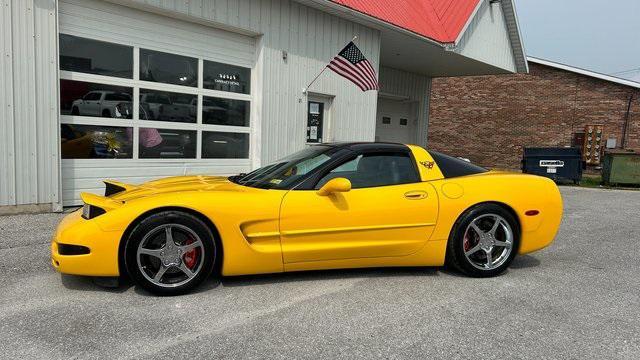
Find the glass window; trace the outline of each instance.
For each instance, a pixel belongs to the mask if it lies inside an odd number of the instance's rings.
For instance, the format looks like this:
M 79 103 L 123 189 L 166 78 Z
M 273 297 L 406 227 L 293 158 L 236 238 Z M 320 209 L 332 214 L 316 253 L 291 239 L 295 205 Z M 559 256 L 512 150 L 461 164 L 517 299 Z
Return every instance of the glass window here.
M 202 158 L 239 158 L 244 159 L 248 158 L 249 148 L 249 134 L 243 133 L 211 132 L 203 132 L 202 137 Z
M 85 125 L 61 124 L 61 150 L 63 159 L 86 159 L 109 158 L 132 158 L 132 129 L 125 127 L 97 126 Z
M 419 182 L 419 178 L 412 159 L 408 155 L 403 153 L 383 154 L 373 153 L 375 154 L 364 154 L 335 168 L 322 178 L 316 186 L 317 190 L 333 178 L 346 178 L 350 180 L 353 188 L 362 188 L 384 186 Z
M 144 49 L 140 49 L 140 80 L 187 86 L 196 87 L 198 76 L 198 60 L 195 58 L 155 51 Z
M 195 123 L 197 120 L 197 96 L 195 95 L 160 91 L 144 89 L 140 89 L 140 105 L 139 118 L 142 120 L 152 120 L 178 122 Z
M 248 101 L 227 99 L 208 97 L 203 97 L 203 116 L 202 116 L 204 124 L 209 124 L 235 126 L 249 126 L 250 103 Z
M 71 115 L 114 118 L 119 118 L 132 119 L 132 95 L 133 91 L 131 87 L 125 87 L 69 80 L 60 80 L 60 99 L 61 103 L 60 107 L 62 115 Z
M 139 158 L 196 158 L 196 146 L 197 138 L 195 130 L 180 130 L 168 129 L 146 128 L 139 128 Z
M 317 169 L 322 165 L 333 159 L 338 151 L 334 148 L 329 146 L 317 145 L 299 151 L 273 163 L 255 170 L 250 173 L 231 177 L 229 179 L 234 182 L 246 186 L 264 188 L 286 189 L 294 185 L 306 175 Z
M 407 126 L 408 124 L 408 119 L 404 118 L 401 118 L 400 121 L 400 125 L 403 126 Z
M 125 78 L 132 78 L 133 74 L 133 47 L 78 37 L 70 35 L 60 34 L 59 37 L 60 45 L 60 69 L 62 70 L 94 74 Z
M 432 156 L 445 178 L 463 176 L 487 172 L 488 170 L 464 160 L 433 151 L 428 152 Z
M 87 93 L 84 97 L 83 95 L 82 99 L 88 101 L 95 100 L 99 100 L 101 97 L 101 93 L 97 92 L 89 92 L 91 93 Z
M 208 61 L 204 61 L 203 80 L 203 85 L 205 89 L 209 89 L 232 92 L 246 94 L 250 94 L 250 80 L 251 70 L 248 68 Z

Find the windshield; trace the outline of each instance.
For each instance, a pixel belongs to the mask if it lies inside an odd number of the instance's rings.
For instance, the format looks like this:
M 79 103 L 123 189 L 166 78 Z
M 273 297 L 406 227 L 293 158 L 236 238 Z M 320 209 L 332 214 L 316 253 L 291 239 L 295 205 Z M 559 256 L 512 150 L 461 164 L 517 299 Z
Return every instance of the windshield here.
M 262 167 L 247 174 L 242 174 L 228 178 L 237 184 L 254 187 L 269 189 L 283 189 L 287 188 L 305 175 L 317 168 L 331 159 L 333 154 L 332 147 L 322 145 L 318 145 L 304 149 L 279 160 L 272 164 Z

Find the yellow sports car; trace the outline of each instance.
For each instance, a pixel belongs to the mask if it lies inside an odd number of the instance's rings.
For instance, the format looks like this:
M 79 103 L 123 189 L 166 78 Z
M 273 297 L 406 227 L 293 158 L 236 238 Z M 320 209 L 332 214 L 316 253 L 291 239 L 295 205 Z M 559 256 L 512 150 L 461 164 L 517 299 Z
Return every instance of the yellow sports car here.
M 136 185 L 106 181 L 105 196 L 83 193 L 84 207 L 62 219 L 52 241 L 52 264 L 59 272 L 79 275 L 111 277 L 127 274 L 139 285 L 155 293 L 168 295 L 188 292 L 213 273 L 224 276 L 324 269 L 393 266 L 440 266 L 446 263 L 469 276 L 486 277 L 502 273 L 516 256 L 543 248 L 553 241 L 561 221 L 562 202 L 558 187 L 547 178 L 515 173 L 488 171 L 469 162 L 411 145 L 376 143 L 343 143 L 312 146 L 250 173 L 228 177 L 202 176 L 173 177 Z

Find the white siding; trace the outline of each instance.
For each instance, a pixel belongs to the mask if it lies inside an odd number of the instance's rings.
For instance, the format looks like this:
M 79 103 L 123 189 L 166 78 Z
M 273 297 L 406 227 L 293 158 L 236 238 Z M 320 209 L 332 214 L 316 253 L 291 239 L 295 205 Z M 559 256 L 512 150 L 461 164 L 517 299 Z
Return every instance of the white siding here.
M 492 4 L 488 1 L 483 1 L 481 7 L 458 42 L 455 52 L 467 57 L 513 72 L 517 72 L 516 61 L 513 51 L 508 29 L 503 10 L 499 3 Z
M 0 160 L 0 205 L 55 204 L 59 202 L 59 186 L 57 102 L 57 55 L 56 4 L 54 0 L 3 0 L 0 12 Z
M 165 13 L 169 11 L 197 20 L 210 22 L 214 25 L 236 27 L 240 30 L 262 34 L 258 66 L 262 75 L 261 111 L 261 162 L 269 162 L 304 147 L 306 130 L 306 100 L 301 91 L 338 51 L 357 34 L 356 44 L 377 69 L 379 65 L 380 32 L 289 0 L 201 0 L 197 1 L 171 0 L 133 0 L 125 2 L 149 10 L 156 10 Z M 357 87 L 330 71 L 326 71 L 309 91 L 334 97 L 331 117 L 332 121 L 330 138 L 337 141 L 356 140 L 373 141 L 375 134 L 376 93 L 372 92 L 362 93 Z M 288 52 L 288 60 L 284 61 L 282 55 L 283 50 Z

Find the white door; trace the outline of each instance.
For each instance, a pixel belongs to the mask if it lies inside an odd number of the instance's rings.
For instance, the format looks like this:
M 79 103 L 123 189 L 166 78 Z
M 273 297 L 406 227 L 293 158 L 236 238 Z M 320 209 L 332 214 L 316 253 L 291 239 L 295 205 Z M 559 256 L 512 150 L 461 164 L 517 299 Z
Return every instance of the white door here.
M 255 38 L 211 27 L 179 20 L 104 1 L 88 0 L 62 0 L 59 5 L 60 57 L 60 107 L 63 202 L 65 206 L 80 204 L 79 192 L 104 193 L 102 179 L 111 178 L 125 182 L 138 183 L 162 177 L 187 174 L 232 174 L 251 170 L 251 139 L 253 120 L 252 106 L 255 88 L 251 81 L 255 60 Z M 88 109 L 72 109 L 89 91 L 105 95 Z
M 395 100 L 383 98 L 378 98 L 378 108 L 376 122 L 376 141 L 385 142 L 391 142 L 409 144 L 416 143 L 417 135 L 417 119 L 415 113 L 416 104 L 402 100 Z

